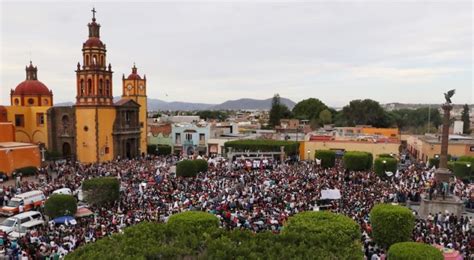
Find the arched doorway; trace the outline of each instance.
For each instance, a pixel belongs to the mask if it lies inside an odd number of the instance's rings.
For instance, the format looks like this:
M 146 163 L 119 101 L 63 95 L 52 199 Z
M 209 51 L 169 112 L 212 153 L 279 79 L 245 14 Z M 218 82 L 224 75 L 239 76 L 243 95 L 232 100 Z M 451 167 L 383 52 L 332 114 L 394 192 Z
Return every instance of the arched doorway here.
M 71 147 L 69 143 L 68 142 L 64 142 L 62 148 L 62 153 L 63 157 L 67 157 L 67 158 L 71 156 Z
M 126 157 L 130 159 L 132 157 L 131 150 L 131 145 L 130 141 L 127 141 L 126 144 L 126 148 L 125 146 L 126 150 Z

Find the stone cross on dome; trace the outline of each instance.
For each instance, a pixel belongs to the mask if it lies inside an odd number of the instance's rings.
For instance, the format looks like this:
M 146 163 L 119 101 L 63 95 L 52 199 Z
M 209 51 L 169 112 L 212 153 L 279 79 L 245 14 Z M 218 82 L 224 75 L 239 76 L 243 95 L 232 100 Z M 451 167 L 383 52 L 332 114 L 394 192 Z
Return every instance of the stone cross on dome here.
M 95 7 L 92 7 L 94 8 L 90 11 L 93 13 L 93 17 L 92 20 L 95 21 L 96 19 L 95 18 L 95 14 L 97 11 L 96 12 Z

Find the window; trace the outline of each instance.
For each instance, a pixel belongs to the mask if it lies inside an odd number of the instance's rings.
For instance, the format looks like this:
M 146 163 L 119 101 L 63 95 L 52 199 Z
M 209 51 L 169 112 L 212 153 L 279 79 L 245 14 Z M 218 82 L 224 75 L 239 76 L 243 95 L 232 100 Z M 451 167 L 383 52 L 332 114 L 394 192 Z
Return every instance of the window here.
M 99 95 L 103 95 L 103 81 L 101 78 L 99 81 Z
M 192 134 L 190 133 L 186 133 L 186 137 L 185 135 L 187 141 L 191 141 L 192 139 Z
M 45 105 L 48 105 L 49 103 L 48 99 L 44 99 L 43 102 Z
M 14 103 L 15 105 L 19 105 L 19 99 L 15 98 L 17 99 L 14 99 Z
M 33 98 L 29 98 L 28 100 L 28 104 L 31 105 L 35 104 L 34 103 L 34 99 Z
M 127 125 L 129 125 L 131 121 L 131 113 L 128 111 L 126 111 L 125 114 L 125 121 Z
M 205 141 L 205 134 L 204 133 L 200 133 L 199 136 L 199 141 Z
M 105 93 L 108 97 L 110 94 L 110 84 L 109 80 L 106 80 L 106 84 Z
M 44 113 L 37 113 L 36 116 L 36 120 L 37 126 L 41 126 L 44 125 Z
M 24 115 L 15 115 L 15 126 L 18 127 L 24 127 Z
M 144 123 L 142 122 L 140 122 L 140 128 L 143 128 L 144 127 Z
M 87 83 L 88 87 L 87 85 L 88 89 L 88 95 L 91 95 L 92 93 L 92 80 L 90 79 L 88 79 L 88 85 Z
M 179 133 L 175 133 L 175 142 L 176 144 L 180 144 L 181 142 L 181 134 Z
M 84 79 L 81 79 L 80 84 L 80 94 L 82 97 L 85 93 L 83 92 L 85 92 L 84 85 Z

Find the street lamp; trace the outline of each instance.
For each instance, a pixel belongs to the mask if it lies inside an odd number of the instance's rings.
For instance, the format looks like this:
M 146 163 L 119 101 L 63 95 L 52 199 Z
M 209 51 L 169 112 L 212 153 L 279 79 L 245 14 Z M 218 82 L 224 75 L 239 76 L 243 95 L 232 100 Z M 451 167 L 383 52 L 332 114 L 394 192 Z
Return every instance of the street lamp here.
M 383 165 L 383 172 L 385 175 L 386 169 L 386 165 L 387 161 L 385 160 L 382 161 Z
M 308 148 L 307 152 L 308 156 L 307 157 L 308 160 L 310 160 L 310 151 Z

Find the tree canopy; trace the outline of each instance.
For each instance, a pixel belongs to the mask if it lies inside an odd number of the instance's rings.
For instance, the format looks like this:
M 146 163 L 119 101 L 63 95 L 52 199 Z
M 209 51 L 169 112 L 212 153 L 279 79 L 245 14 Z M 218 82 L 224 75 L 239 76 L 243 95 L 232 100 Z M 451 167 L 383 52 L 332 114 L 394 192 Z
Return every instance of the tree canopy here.
M 461 119 L 463 122 L 463 134 L 469 134 L 471 133 L 470 124 L 470 118 L 469 114 L 470 110 L 468 104 L 466 104 L 463 106 L 463 110 L 461 115 Z
M 323 110 L 327 110 L 328 108 L 323 102 L 318 99 L 314 98 L 308 98 L 297 103 L 294 107 L 292 111 L 294 116 L 295 117 L 299 119 L 311 120 L 314 119 L 320 119 L 320 114 Z
M 363 100 L 353 100 L 347 105 L 342 109 L 342 117 L 345 122 L 348 126 L 363 125 L 371 125 L 375 127 L 390 127 L 391 123 L 387 114 L 387 113 L 381 106 L 378 102 L 370 99 L 365 99 Z
M 280 97 L 279 94 L 275 94 L 272 101 L 272 106 L 270 111 L 269 120 L 269 124 L 272 128 L 280 124 L 280 120 L 284 118 L 288 118 L 292 117 L 291 111 L 290 111 L 286 105 L 281 103 Z

